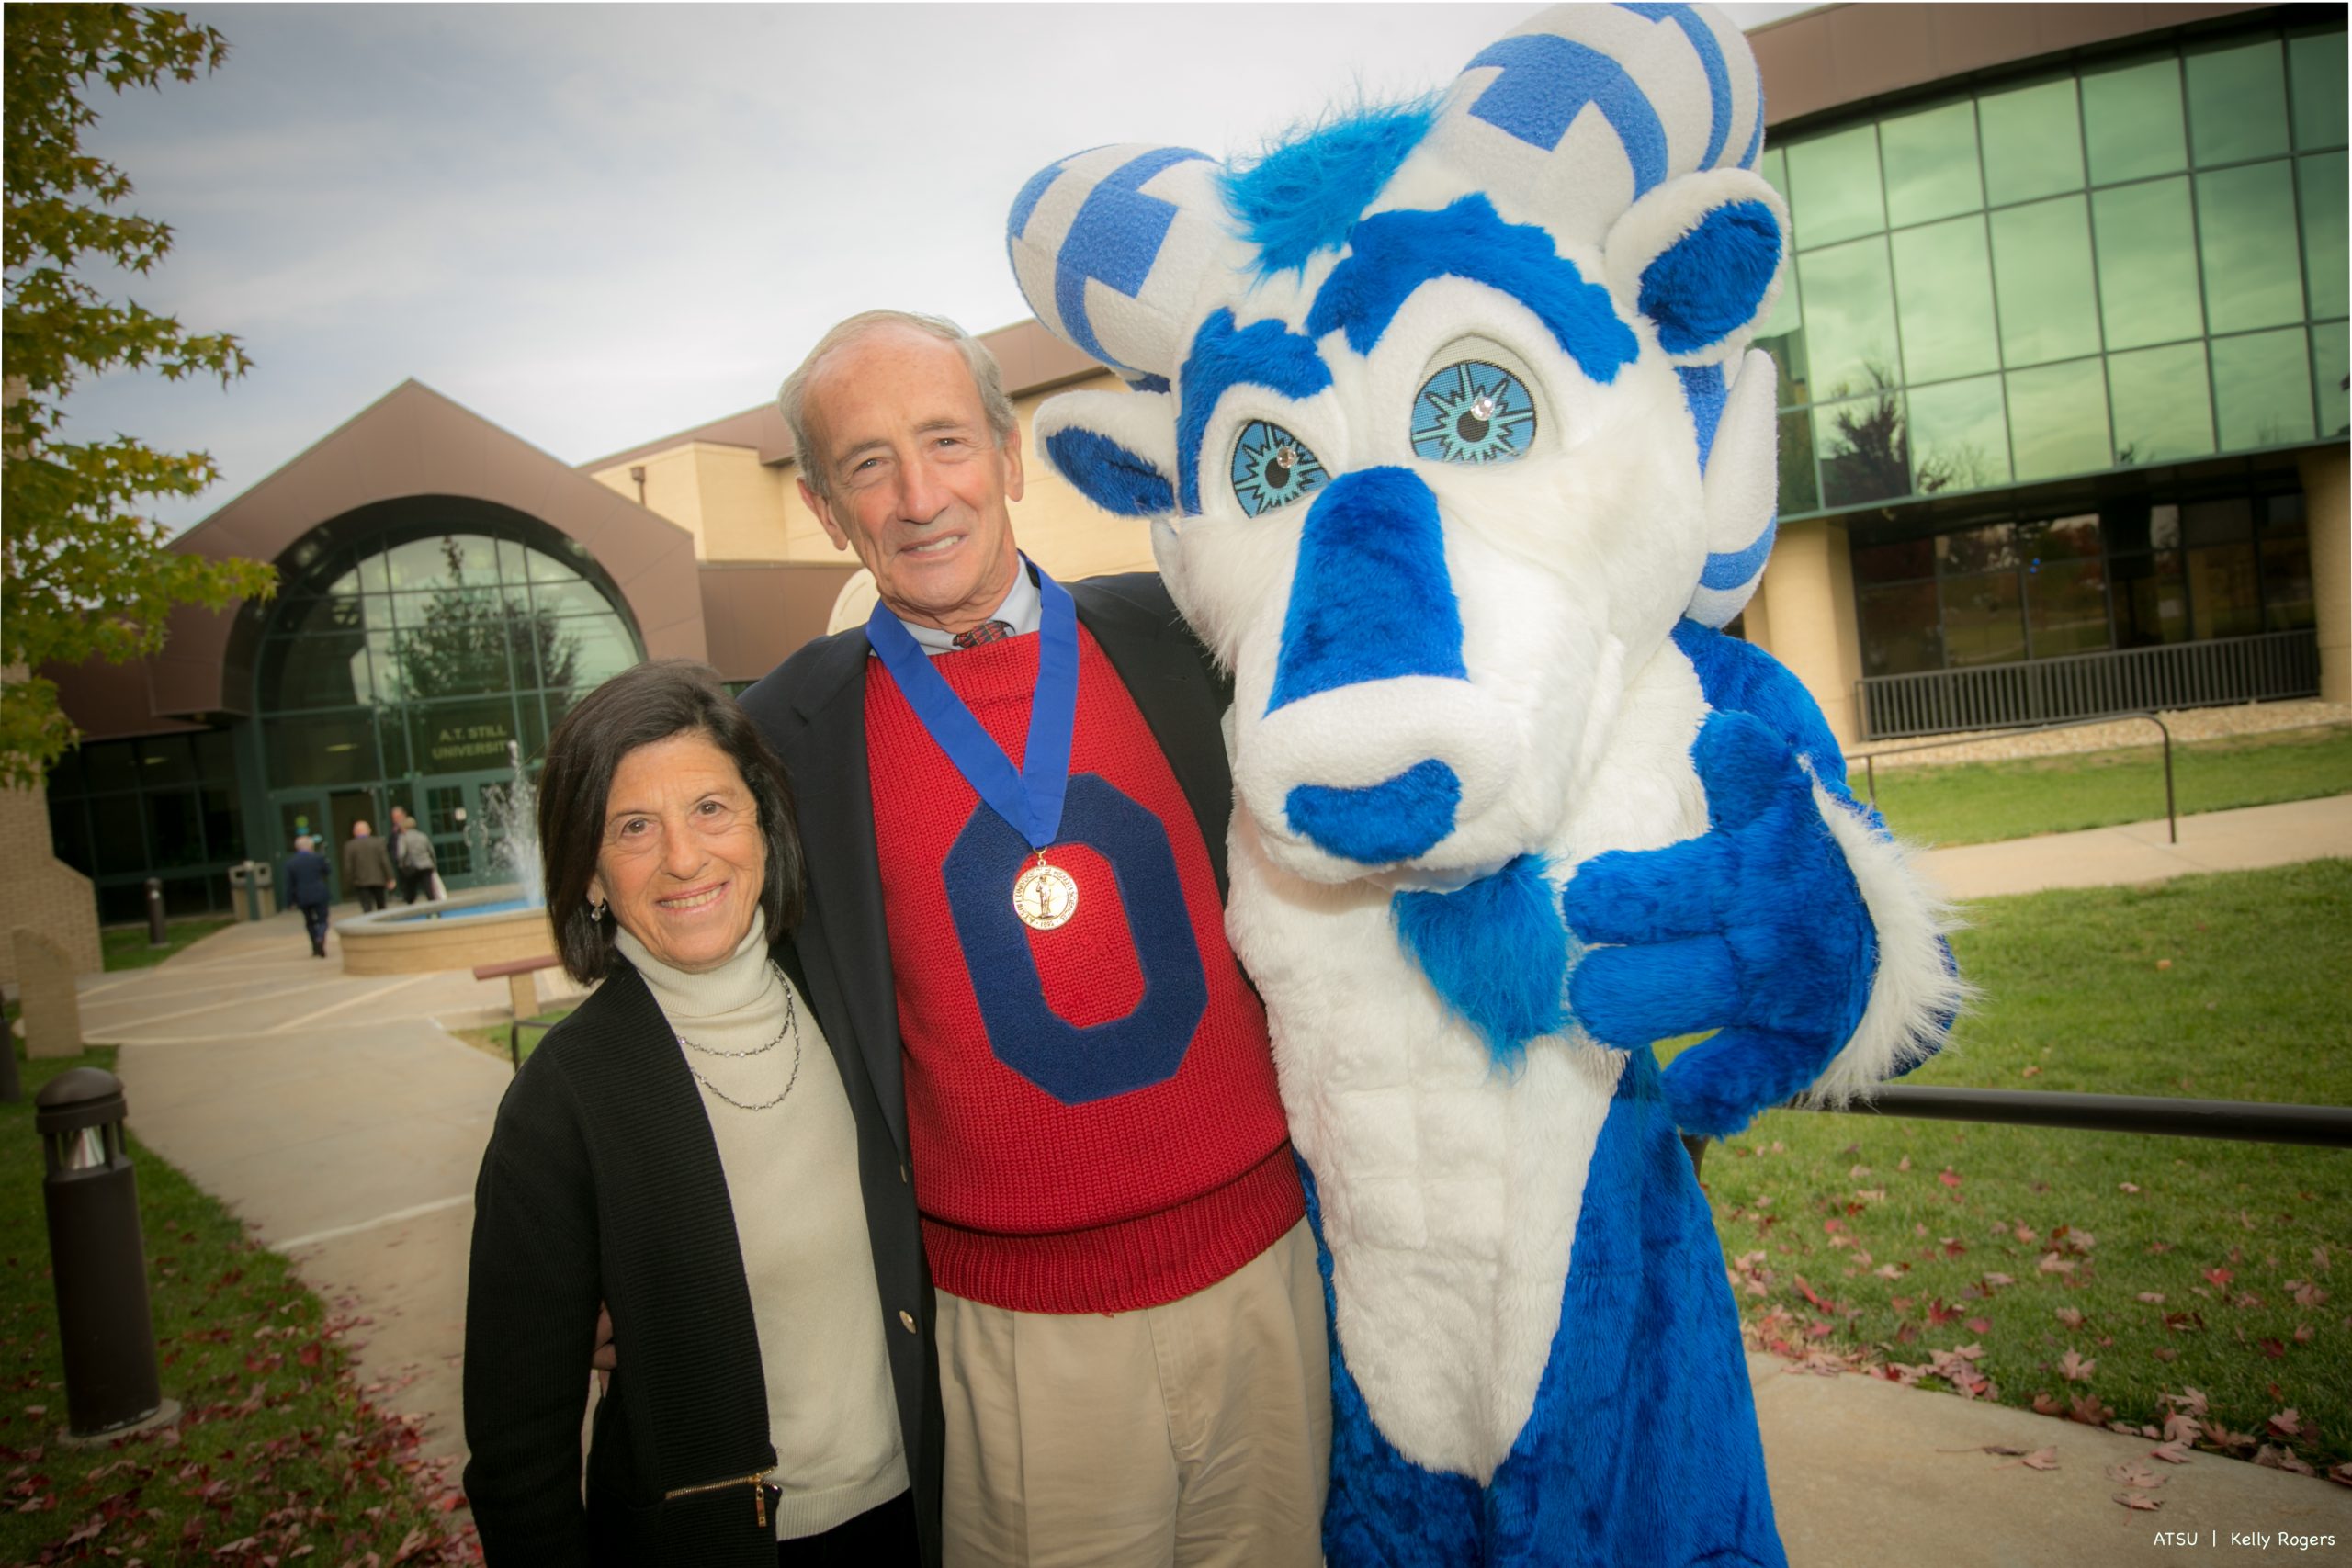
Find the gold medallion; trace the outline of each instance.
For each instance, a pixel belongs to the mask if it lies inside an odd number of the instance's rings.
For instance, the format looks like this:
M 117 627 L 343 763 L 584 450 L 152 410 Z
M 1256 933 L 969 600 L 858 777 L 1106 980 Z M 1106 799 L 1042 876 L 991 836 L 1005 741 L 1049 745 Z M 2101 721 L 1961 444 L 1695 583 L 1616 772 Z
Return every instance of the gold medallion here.
M 1018 876 L 1013 886 L 1012 909 L 1023 924 L 1035 931 L 1053 931 L 1067 922 L 1074 914 L 1079 897 L 1076 882 L 1064 869 L 1047 863 L 1041 850 L 1035 862 Z

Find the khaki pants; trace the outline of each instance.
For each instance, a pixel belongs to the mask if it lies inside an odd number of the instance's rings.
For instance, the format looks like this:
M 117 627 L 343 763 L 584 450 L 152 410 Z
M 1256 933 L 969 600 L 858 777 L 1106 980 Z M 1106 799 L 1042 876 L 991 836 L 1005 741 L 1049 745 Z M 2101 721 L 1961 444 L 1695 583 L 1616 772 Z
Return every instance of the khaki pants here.
M 945 1417 L 944 1568 L 1317 1568 L 1330 1446 L 1329 1368 L 1322 1290 L 1310 1230 L 1303 1221 L 1255 1259 L 1212 1287 L 1164 1305 L 1121 1314 L 1067 1315 L 1018 1313 L 938 1294 L 939 1348 Z

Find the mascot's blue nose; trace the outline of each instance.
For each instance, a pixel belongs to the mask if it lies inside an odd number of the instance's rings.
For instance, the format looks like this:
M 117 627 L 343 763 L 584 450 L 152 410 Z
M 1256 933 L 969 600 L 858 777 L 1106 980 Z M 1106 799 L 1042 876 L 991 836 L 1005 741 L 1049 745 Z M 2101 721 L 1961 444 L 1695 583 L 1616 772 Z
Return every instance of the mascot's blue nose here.
M 1399 467 L 1351 470 L 1321 489 L 1303 526 L 1268 713 L 1324 691 L 1392 677 L 1431 676 L 1465 679 L 1461 615 L 1445 563 L 1442 525 L 1435 496 L 1419 476 Z
M 1427 852 L 1453 830 L 1463 790 L 1454 771 L 1438 760 L 1426 760 L 1382 784 L 1357 789 L 1300 784 L 1288 792 L 1284 814 L 1290 828 L 1329 853 L 1372 865 L 1404 860 Z

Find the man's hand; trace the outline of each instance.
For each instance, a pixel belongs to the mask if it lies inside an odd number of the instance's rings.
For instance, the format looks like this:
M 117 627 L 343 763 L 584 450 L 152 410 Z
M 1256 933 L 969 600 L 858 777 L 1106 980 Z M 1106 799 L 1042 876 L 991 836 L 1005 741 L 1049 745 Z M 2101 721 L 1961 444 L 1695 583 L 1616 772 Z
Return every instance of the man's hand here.
M 600 1395 L 608 1392 L 611 1373 L 617 1368 L 617 1353 L 614 1339 L 613 1325 L 608 1307 L 600 1303 L 594 1348 L 590 1364 L 596 1373 Z
M 1569 926 L 1585 942 L 1614 944 L 1586 953 L 1569 980 L 1572 1010 L 1595 1039 L 1627 1049 L 1703 1030 L 1720 1032 L 1678 1056 L 1663 1076 L 1677 1123 L 1688 1134 L 1724 1137 L 1813 1083 L 1856 1031 L 1878 962 L 1873 925 L 1844 852 L 1823 819 L 1811 778 L 1792 750 L 1757 718 L 1723 711 L 1709 717 L 1691 750 L 1708 800 L 1709 831 L 1655 852 L 1608 852 L 1579 867 L 1563 896 Z

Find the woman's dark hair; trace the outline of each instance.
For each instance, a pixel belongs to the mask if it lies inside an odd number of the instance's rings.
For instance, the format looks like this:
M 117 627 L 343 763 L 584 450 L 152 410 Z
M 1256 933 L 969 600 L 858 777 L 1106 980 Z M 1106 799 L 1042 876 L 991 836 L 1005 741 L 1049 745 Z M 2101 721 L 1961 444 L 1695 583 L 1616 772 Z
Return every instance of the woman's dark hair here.
M 538 833 L 550 919 L 564 970 L 582 984 L 600 979 L 610 967 L 618 926 L 610 912 L 592 914 L 586 892 L 596 872 L 611 785 L 623 759 L 639 748 L 690 732 L 705 736 L 734 762 L 754 799 L 767 854 L 761 904 L 770 942 L 778 942 L 798 923 L 804 902 L 802 853 L 790 787 L 785 770 L 751 720 L 707 666 L 683 658 L 642 662 L 603 682 L 567 713 L 551 734 L 538 788 Z

